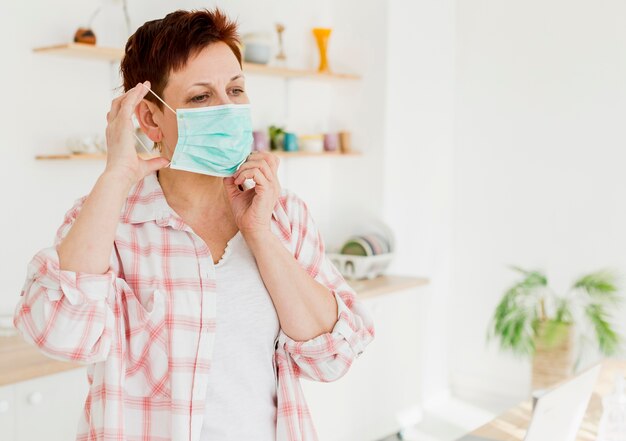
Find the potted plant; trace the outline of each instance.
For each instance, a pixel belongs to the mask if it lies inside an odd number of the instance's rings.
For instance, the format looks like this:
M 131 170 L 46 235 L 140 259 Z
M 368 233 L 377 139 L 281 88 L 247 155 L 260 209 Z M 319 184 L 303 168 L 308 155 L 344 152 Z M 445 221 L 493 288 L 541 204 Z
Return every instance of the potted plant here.
M 270 139 L 270 150 L 283 150 L 283 141 L 285 132 L 284 128 L 273 125 L 270 125 L 268 130 Z
M 601 353 L 606 356 L 614 355 L 620 349 L 621 339 L 611 323 L 613 311 L 620 301 L 616 277 L 611 271 L 603 270 L 588 274 L 575 281 L 567 293 L 559 294 L 549 288 L 546 275 L 540 271 L 530 271 L 517 267 L 510 267 L 521 274 L 522 278 L 505 292 L 494 313 L 488 332 L 488 341 L 496 337 L 501 348 L 522 356 L 533 357 L 532 385 L 533 389 L 545 388 L 570 376 L 575 368 L 574 355 L 574 327 L 577 327 L 582 338 L 589 335 Z

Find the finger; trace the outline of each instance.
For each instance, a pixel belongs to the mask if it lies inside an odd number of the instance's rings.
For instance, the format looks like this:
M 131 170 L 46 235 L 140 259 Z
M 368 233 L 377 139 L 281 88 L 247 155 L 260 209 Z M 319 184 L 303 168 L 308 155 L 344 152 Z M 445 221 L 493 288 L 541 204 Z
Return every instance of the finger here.
M 224 178 L 223 182 L 227 193 L 227 195 L 231 201 L 239 194 L 241 193 L 241 192 L 236 184 L 234 183 L 235 179 L 231 176 L 232 177 L 228 177 Z
M 280 162 L 280 158 L 274 153 L 268 151 L 266 152 L 259 152 L 263 157 L 271 165 L 275 165 L 277 168 Z
M 244 170 L 256 167 L 261 167 L 263 163 L 264 164 L 268 164 L 265 161 L 261 160 L 255 160 L 247 159 L 238 169 L 234 174 L 235 179 L 236 178 L 238 173 L 239 173 L 243 170 Z
M 127 93 L 125 93 L 121 95 L 112 100 L 111 107 L 109 113 L 109 121 L 113 120 L 116 116 L 119 110 L 121 101 L 123 100 L 126 94 Z
M 236 178 L 238 173 L 244 170 L 253 168 L 257 167 L 262 169 L 266 175 L 269 180 L 272 180 L 275 174 L 273 169 L 267 161 L 263 159 L 259 159 L 253 160 L 249 159 L 241 165 L 239 169 L 235 172 L 234 177 Z
M 153 172 L 166 167 L 171 163 L 167 158 L 161 157 L 155 157 L 157 158 L 146 159 L 148 160 L 139 159 L 142 161 L 145 172 Z
M 269 187 L 269 183 L 264 174 L 259 168 L 245 170 L 241 173 L 239 175 L 235 180 L 234 184 L 242 184 L 247 179 L 253 179 L 256 185 L 267 188 Z
M 240 179 L 239 179 L 243 171 L 255 169 L 260 169 L 263 174 L 268 182 L 272 182 L 275 178 L 275 174 L 272 170 L 267 162 L 263 160 L 259 160 L 257 161 L 250 161 L 243 164 L 235 174 L 233 177 L 235 178 L 235 183 L 239 183 Z
M 262 158 L 267 161 L 270 166 L 275 173 L 277 171 L 280 160 L 278 156 L 273 153 L 269 152 L 255 151 L 251 153 L 250 158 L 253 159 Z
M 140 83 L 129 91 L 123 100 L 120 105 L 120 109 L 118 115 L 126 118 L 130 118 L 134 111 L 137 106 L 146 95 L 149 91 L 149 89 Z

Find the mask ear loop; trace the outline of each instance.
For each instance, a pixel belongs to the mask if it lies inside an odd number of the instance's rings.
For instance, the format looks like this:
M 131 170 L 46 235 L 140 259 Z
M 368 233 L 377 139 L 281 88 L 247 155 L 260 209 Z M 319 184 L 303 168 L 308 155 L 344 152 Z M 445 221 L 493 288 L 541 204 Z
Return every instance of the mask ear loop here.
M 151 93 L 162 103 L 170 110 L 175 114 L 176 114 L 176 111 L 169 106 L 165 101 L 149 88 L 142 83 L 140 84 L 145 88 Z
M 137 135 L 134 131 L 133 134 L 135 138 L 140 144 L 148 154 L 153 155 L 154 153 L 148 149 L 146 145 L 143 142 Z
M 173 109 L 161 98 L 149 88 L 142 83 L 141 84 L 141 85 L 154 95 L 154 96 L 170 110 L 176 115 L 176 111 Z M 137 135 L 133 130 L 133 134 L 136 139 L 148 154 L 153 155 L 153 154 L 143 142 Z M 165 167 L 169 167 L 171 163 L 171 160 L 170 163 Z

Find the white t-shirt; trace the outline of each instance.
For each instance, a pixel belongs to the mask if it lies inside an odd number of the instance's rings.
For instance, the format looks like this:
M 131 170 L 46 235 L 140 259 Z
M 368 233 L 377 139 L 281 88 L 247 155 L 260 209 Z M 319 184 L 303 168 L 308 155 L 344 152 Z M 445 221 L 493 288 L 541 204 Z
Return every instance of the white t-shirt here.
M 279 331 L 278 317 L 270 296 L 263 282 L 254 257 L 241 233 L 237 233 L 227 244 L 224 255 L 215 266 L 217 289 L 217 311 L 215 344 L 209 376 L 209 385 L 207 390 L 205 414 L 200 441 L 239 441 L 243 440 L 274 441 L 276 437 L 276 380 L 273 367 L 274 343 Z

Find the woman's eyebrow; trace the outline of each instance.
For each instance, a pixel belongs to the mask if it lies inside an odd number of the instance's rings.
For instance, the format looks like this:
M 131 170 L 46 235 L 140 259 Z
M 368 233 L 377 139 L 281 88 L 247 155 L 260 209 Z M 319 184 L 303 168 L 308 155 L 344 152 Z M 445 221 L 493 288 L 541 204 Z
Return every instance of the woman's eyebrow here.
M 214 83 L 210 82 L 197 82 L 199 83 L 195 83 L 190 87 L 197 86 L 205 86 L 212 87 Z M 243 73 L 236 75 L 229 80 L 229 82 L 231 82 L 241 78 L 245 78 L 243 74 Z

